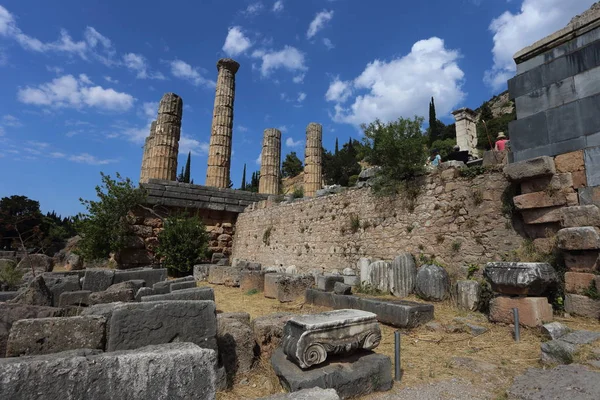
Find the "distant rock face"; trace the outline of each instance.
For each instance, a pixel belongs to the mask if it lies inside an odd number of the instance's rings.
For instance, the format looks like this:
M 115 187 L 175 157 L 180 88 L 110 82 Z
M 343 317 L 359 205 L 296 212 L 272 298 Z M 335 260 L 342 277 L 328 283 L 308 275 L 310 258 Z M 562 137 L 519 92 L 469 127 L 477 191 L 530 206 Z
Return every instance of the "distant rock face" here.
M 416 288 L 416 293 L 423 299 L 431 301 L 441 301 L 446 299 L 449 295 L 450 283 L 450 279 L 448 274 L 444 268 L 436 265 L 424 265 L 417 271 Z
M 484 270 L 484 276 L 490 283 L 494 292 L 509 295 L 519 295 L 538 296 L 543 294 L 550 288 L 557 283 L 558 279 L 555 270 L 548 263 L 528 263 L 506 262 L 495 262 L 487 264 Z

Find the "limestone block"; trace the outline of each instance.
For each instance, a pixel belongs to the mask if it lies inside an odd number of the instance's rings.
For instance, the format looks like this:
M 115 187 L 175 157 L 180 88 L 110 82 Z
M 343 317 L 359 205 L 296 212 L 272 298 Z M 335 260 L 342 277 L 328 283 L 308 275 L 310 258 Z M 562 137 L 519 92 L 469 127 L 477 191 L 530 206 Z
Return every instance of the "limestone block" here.
M 216 284 L 224 285 L 230 287 L 239 287 L 240 275 L 242 268 L 240 267 L 229 267 L 225 266 L 211 265 L 209 269 L 209 275 L 208 279 L 209 283 Z
M 195 279 L 194 281 L 180 282 L 172 283 L 171 286 L 171 292 L 184 289 L 188 289 L 195 288 L 197 285 Z
M 567 326 L 562 324 L 558 322 L 550 322 L 552 323 L 545 324 L 541 327 L 541 331 L 544 336 L 548 339 L 552 340 L 557 339 L 565 335 L 571 331 Z
M 75 291 L 73 292 L 65 292 L 61 293 L 58 304 L 59 307 L 76 306 L 87 306 L 91 304 L 89 298 L 92 292 L 90 291 Z
M 600 226 L 600 209 L 594 205 L 584 205 L 580 206 L 565 207 L 561 209 L 561 216 L 562 226 L 566 228 L 573 227 L 595 226 L 596 227 Z
M 481 292 L 481 286 L 478 281 L 470 280 L 465 280 L 461 281 L 457 281 L 455 285 L 456 299 L 457 308 L 470 311 L 475 311 L 479 308 Z
M 77 350 L 42 356 L 4 359 L 0 360 L 0 374 L 3 378 L 2 394 L 4 398 L 14 400 L 52 399 L 73 400 L 85 399 L 104 400 L 124 399 L 133 400 L 165 400 L 189 398 L 192 392 L 197 400 L 211 400 L 215 398 L 217 389 L 215 368 L 217 357 L 215 351 L 200 348 L 192 343 L 172 343 L 130 351 L 104 353 L 92 350 Z
M 154 290 L 152 288 L 146 287 L 141 287 L 136 293 L 135 297 L 135 301 L 141 301 L 142 297 L 146 296 L 150 296 L 154 294 Z
M 260 400 L 341 400 L 337 393 L 334 389 L 323 389 L 316 387 L 317 388 L 303 389 L 292 393 L 278 394 L 258 399 Z
M 246 324 L 250 324 L 250 314 L 246 312 L 231 312 L 227 313 L 221 313 L 217 314 L 217 319 L 224 318 L 234 319 Z
M 395 297 L 405 297 L 414 292 L 416 282 L 417 272 L 416 264 L 413 256 L 409 253 L 403 253 L 394 258 L 394 259 L 390 264 L 390 290 Z
M 574 294 L 565 294 L 565 311 L 571 314 L 589 318 L 600 319 L 600 300 L 595 300 L 590 298 L 586 296 Z
M 22 304 L 44 306 L 52 306 L 52 293 L 45 284 L 44 278 L 40 275 L 37 275 L 28 285 L 24 291 L 22 291 L 14 298 L 9 302 L 15 304 Z
M 207 281 L 209 270 L 210 265 L 208 264 L 203 264 L 201 265 L 195 265 L 193 268 L 193 275 L 196 281 Z
M 483 167 L 491 166 L 496 165 L 506 165 L 508 160 L 507 161 L 507 157 L 508 151 L 500 151 L 490 150 L 484 152 L 482 164 Z
M 94 316 L 28 319 L 18 320 L 13 324 L 8 338 L 6 356 L 13 357 L 54 353 L 63 351 L 79 349 L 104 349 L 106 318 Z
M 295 363 L 303 369 L 325 362 L 329 354 L 350 354 L 359 349 L 371 350 L 377 347 L 381 340 L 381 331 L 376 319 L 376 314 L 358 310 L 337 310 L 314 314 L 291 317 L 284 327 L 284 336 L 282 346 L 284 353 Z
M 572 173 L 558 173 L 551 176 L 547 176 L 524 181 L 520 183 L 521 191 L 522 194 L 526 194 L 536 192 L 549 191 L 558 192 L 556 191 L 567 192 L 572 192 L 573 187 L 574 185 Z
M 343 276 L 345 284 L 351 286 L 355 286 L 359 285 L 359 276 Z
M 587 186 L 587 179 L 586 172 L 584 171 L 577 171 L 571 173 L 573 182 L 573 188 L 576 189 L 583 188 Z
M 152 345 L 170 343 L 174 341 L 195 343 L 200 347 L 217 350 L 216 337 L 217 328 L 216 317 L 216 309 L 214 301 L 188 301 L 174 300 L 161 302 L 149 302 L 122 304 L 114 308 L 109 324 L 109 336 L 107 340 L 107 351 L 126 350 Z
M 113 283 L 120 283 L 125 281 L 136 280 L 143 280 L 149 288 L 151 286 L 158 282 L 165 281 L 167 278 L 167 268 L 143 268 L 141 269 L 117 271 L 116 270 Z
M 369 268 L 368 270 L 369 265 L 373 262 L 373 260 L 369 258 L 360 258 L 357 263 L 357 269 L 360 273 L 360 282 L 369 282 Z
M 352 294 L 352 286 L 341 282 L 336 282 L 334 286 L 334 293 L 340 295 L 348 295 Z
M 558 243 L 558 248 L 566 250 L 591 250 L 600 249 L 600 233 L 598 228 L 587 226 L 589 227 L 583 227 L 565 228 L 560 230 L 557 235 Z
M 99 269 L 86 269 L 84 277 L 82 289 L 87 290 L 94 292 L 104 291 L 113 284 L 113 281 L 115 273 L 113 270 Z
M 209 287 L 196 287 L 198 288 L 183 289 L 168 293 L 156 295 L 144 296 L 141 299 L 142 302 L 171 301 L 185 300 L 192 301 L 215 301 L 213 288 Z
M 277 299 L 278 285 L 278 281 L 284 276 L 281 274 L 269 273 L 264 276 L 264 297 L 273 299 Z
M 143 280 L 127 280 L 129 281 L 124 281 L 119 283 L 115 283 L 109 287 L 106 291 L 113 291 L 132 290 L 134 294 L 135 293 L 142 287 L 146 286 L 145 281 Z
M 418 269 L 416 280 L 416 293 L 425 300 L 438 301 L 444 300 L 449 296 L 450 282 L 449 275 L 445 269 L 436 265 L 423 265 Z
M 590 285 L 595 285 L 595 281 L 596 275 L 591 273 L 569 272 L 565 272 L 565 291 L 568 293 L 572 293 L 579 294 L 584 291 L 590 288 Z
M 18 269 L 24 272 L 29 272 L 33 269 L 36 274 L 41 274 L 47 272 L 51 272 L 54 266 L 54 262 L 53 258 L 43 254 L 31 254 L 26 256 L 18 263 L 17 268 Z
M 521 325 L 532 327 L 537 327 L 553 320 L 553 314 L 552 307 L 548 302 L 547 297 L 518 297 L 498 296 L 490 301 L 490 310 L 489 317 L 492 322 L 500 322 L 509 324 L 514 323 L 513 308 L 518 308 L 519 312 L 519 320 Z
M 264 292 L 265 280 L 265 271 L 256 271 L 242 270 L 240 274 L 240 287 L 242 291 L 246 292 L 252 290 L 256 290 L 260 292 Z
M 351 268 L 346 268 L 342 270 L 342 275 L 347 276 L 356 276 L 356 272 Z
M 389 293 L 390 282 L 389 278 L 390 272 L 390 263 L 383 261 L 375 261 L 370 264 L 367 269 L 367 278 L 366 282 L 374 288 L 381 291 L 385 293 Z
M 506 175 L 507 179 L 513 182 L 521 182 L 526 180 L 555 174 L 556 170 L 553 157 L 543 156 L 523 161 L 510 164 L 508 164 L 504 167 L 504 174 Z
M 551 193 L 543 191 L 545 192 L 536 192 L 515 196 L 513 200 L 515 207 L 519 210 L 524 210 L 538 208 L 543 208 L 557 206 L 574 206 L 579 204 L 577 193 L 567 193 L 563 192 Z
M 159 282 L 155 283 L 152 287 L 154 295 L 155 294 L 165 294 L 170 293 L 171 289 L 171 283 L 168 281 L 161 281 L 163 282 Z
M 317 277 L 316 281 L 318 290 L 321 290 L 331 292 L 333 291 L 336 283 L 338 282 L 343 283 L 344 281 L 344 277 L 339 275 L 322 275 Z
M 223 365 L 230 380 L 237 374 L 247 373 L 251 370 L 255 360 L 254 349 L 256 345 L 254 338 L 253 332 L 248 322 L 243 322 L 239 319 L 223 317 L 220 313 L 217 317 L 217 342 L 220 358 Z
M 110 303 L 115 302 L 131 302 L 135 300 L 135 293 L 133 289 L 127 289 L 123 290 L 117 290 L 98 292 L 93 292 L 89 297 L 89 301 L 91 305 L 98 304 Z
M 251 327 L 254 334 L 255 341 L 260 348 L 261 358 L 262 358 L 267 360 L 273 350 L 278 347 L 282 340 L 284 327 L 288 320 L 294 316 L 294 314 L 285 312 L 281 312 L 279 313 L 275 313 L 253 319 L 251 323 Z
M 552 287 L 559 281 L 556 272 L 552 266 L 546 263 L 530 263 L 508 262 L 493 262 L 485 265 L 484 272 L 484 276 L 490 283 L 493 291 L 498 293 L 510 295 L 523 295 L 536 296 L 544 294 L 548 289 Z
M 565 207 L 558 206 L 554 207 L 551 207 L 535 209 L 523 210 L 521 212 L 523 219 L 526 224 L 539 224 L 553 222 L 558 222 L 562 221 L 562 212 L 561 210 Z
M 558 155 L 554 158 L 556 170 L 558 172 L 572 172 L 585 170 L 584 156 L 582 149 L 577 151 L 571 152 Z
M 590 251 L 563 251 L 563 253 L 565 264 L 568 270 L 576 272 L 591 272 L 600 271 L 600 260 L 599 255 L 597 250 L 592 250 Z
M 311 288 L 315 282 L 313 276 L 309 275 L 283 275 L 277 282 L 277 299 L 281 302 L 291 302 L 304 297 L 306 289 Z
M 45 284 L 52 293 L 52 301 L 54 306 L 58 306 L 59 300 L 61 293 L 66 292 L 70 292 L 77 291 L 81 290 L 79 276 L 75 275 L 59 275 L 51 273 L 43 274 Z

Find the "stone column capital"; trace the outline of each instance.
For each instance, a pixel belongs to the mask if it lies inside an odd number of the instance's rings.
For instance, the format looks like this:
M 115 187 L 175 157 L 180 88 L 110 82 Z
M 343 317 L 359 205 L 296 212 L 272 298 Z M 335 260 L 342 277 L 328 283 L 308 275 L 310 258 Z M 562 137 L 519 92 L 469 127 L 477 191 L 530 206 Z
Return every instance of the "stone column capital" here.
M 226 69 L 230 71 L 234 74 L 239 70 L 240 64 L 236 61 L 232 59 L 228 58 L 222 58 L 224 59 L 220 59 L 217 63 L 217 70 L 219 71 L 222 69 Z

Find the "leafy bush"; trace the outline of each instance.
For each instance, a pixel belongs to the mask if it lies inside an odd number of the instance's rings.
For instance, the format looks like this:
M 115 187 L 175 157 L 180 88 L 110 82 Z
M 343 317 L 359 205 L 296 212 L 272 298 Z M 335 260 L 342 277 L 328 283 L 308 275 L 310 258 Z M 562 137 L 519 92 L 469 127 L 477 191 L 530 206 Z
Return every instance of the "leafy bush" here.
M 168 218 L 164 221 L 164 229 L 159 233 L 158 238 L 159 244 L 156 251 L 157 255 L 162 259 L 162 263 L 171 271 L 177 271 L 181 273 L 189 272 L 197 261 L 207 257 L 207 246 L 209 238 L 204 225 L 200 218 L 193 216 L 182 215 Z
M 354 287 L 353 292 L 357 293 L 374 296 L 382 296 L 386 294 L 369 283 L 365 282 L 361 282 Z
M 8 263 L 2 268 L 0 268 L 0 290 L 4 286 L 6 290 L 16 290 L 20 284 L 23 276 L 23 272 L 17 268 L 16 263 Z
M 360 228 L 361 226 L 359 217 L 356 215 L 351 215 L 350 218 L 350 230 L 352 233 L 356 233 Z
M 437 140 L 432 143 L 431 147 L 432 151 L 433 149 L 437 149 L 442 159 L 442 160 L 446 160 L 449 154 L 453 152 L 453 149 L 456 144 L 456 140 L 454 139 L 446 139 L 442 140 Z
M 86 260 L 103 259 L 108 258 L 111 252 L 116 252 L 124 248 L 130 228 L 127 219 L 128 213 L 144 201 L 146 195 L 143 189 L 134 186 L 133 182 L 128 178 L 124 179 L 117 173 L 117 180 L 113 180 L 110 176 L 101 173 L 102 185 L 95 188 L 98 199 L 97 201 L 79 199 L 81 203 L 87 208 L 87 214 L 79 214 L 78 230 L 82 237 L 79 243 L 79 252 Z
M 302 187 L 295 187 L 293 192 L 292 193 L 292 197 L 296 199 L 299 198 L 303 198 L 304 196 L 304 188 Z

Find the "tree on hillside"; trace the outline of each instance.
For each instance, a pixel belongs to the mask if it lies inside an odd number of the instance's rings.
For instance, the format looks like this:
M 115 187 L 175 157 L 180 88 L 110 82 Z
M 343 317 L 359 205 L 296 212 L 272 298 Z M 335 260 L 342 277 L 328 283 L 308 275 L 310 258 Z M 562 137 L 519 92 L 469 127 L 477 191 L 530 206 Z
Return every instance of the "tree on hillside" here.
M 242 181 L 241 185 L 240 190 L 246 190 L 246 164 L 244 164 L 242 179 Z
M 335 146 L 334 155 L 337 155 L 339 151 L 338 139 L 336 136 Z
M 360 174 L 361 168 L 358 162 L 363 158 L 362 144 L 357 140 L 349 138 L 349 141 L 342 146 L 343 147 L 333 154 L 323 148 L 323 172 L 326 183 L 330 185 L 334 184 L 338 184 L 342 186 L 349 186 L 352 177 Z
M 188 155 L 185 167 L 182 167 L 181 173 L 179 175 L 177 179 L 177 181 L 185 183 L 193 183 L 193 181 L 191 181 L 191 152 L 189 152 Z
M 439 130 L 438 119 L 437 121 L 435 106 L 434 99 L 432 96 L 429 106 L 429 122 L 428 135 L 429 137 L 428 142 L 430 145 L 435 141 L 439 139 L 441 133 Z
M 516 119 L 516 110 L 513 106 L 512 112 L 508 114 L 504 114 L 494 117 L 488 101 L 484 102 L 480 108 L 481 113 L 477 129 L 478 142 L 477 147 L 486 150 L 490 150 L 494 145 L 498 135 L 500 132 L 504 132 L 507 137 L 509 136 L 508 126 L 510 122 Z
M 247 191 L 257 193 L 259 189 L 259 183 L 260 175 L 259 171 L 256 171 L 252 173 L 250 183 L 246 183 L 245 185 L 245 189 L 243 190 Z
M 297 157 L 296 152 L 289 152 L 286 156 L 282 164 L 282 177 L 292 177 L 296 176 L 302 172 L 303 172 L 303 165 L 301 160 Z

